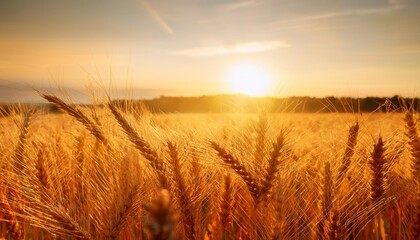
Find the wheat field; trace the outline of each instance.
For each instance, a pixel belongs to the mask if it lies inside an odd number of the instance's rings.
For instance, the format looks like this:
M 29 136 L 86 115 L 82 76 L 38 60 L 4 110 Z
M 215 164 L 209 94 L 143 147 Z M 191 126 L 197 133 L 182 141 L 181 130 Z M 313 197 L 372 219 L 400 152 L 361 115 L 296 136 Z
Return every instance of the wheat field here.
M 59 115 L 17 106 L 11 115 L 0 118 L 0 238 L 9 239 L 412 239 L 420 239 L 420 143 L 419 116 L 411 111 L 375 113 L 279 114 L 264 113 L 256 114 L 152 114 L 145 109 L 129 105 L 120 106 L 109 99 L 100 106 L 75 106 L 51 94 L 42 96 L 63 111 Z

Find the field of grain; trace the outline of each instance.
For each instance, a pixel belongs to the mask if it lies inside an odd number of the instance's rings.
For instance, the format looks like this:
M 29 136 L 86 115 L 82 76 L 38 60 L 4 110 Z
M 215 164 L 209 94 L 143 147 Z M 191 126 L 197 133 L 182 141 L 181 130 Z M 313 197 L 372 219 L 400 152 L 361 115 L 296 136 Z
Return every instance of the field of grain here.
M 46 99 L 64 110 L 59 114 L 50 114 L 17 107 L 15 113 L 0 119 L 0 238 L 11 239 L 413 239 L 420 239 L 420 163 L 419 116 L 413 113 L 307 114 L 152 114 L 141 108 L 124 108 L 108 101 L 100 108 L 69 105 L 57 97 L 45 95 Z

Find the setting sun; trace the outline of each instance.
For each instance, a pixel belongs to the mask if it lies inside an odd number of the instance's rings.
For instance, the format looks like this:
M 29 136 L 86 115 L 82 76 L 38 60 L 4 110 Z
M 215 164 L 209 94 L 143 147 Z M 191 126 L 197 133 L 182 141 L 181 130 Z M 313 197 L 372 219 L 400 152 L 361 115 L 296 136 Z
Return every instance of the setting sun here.
M 238 93 L 245 94 L 253 96 L 258 96 L 267 95 L 268 91 L 272 84 L 272 81 L 270 76 L 265 69 L 257 65 L 249 64 L 240 64 L 242 65 L 237 65 L 232 68 L 228 76 L 228 80 L 234 93 Z

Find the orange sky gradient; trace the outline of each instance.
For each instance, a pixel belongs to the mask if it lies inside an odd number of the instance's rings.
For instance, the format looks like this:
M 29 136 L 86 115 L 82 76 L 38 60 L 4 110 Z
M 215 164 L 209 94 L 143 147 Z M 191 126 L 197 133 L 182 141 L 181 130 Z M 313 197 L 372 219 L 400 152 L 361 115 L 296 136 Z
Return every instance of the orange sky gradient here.
M 420 95 L 420 1 L 414 0 L 398 1 L 373 0 L 337 1 L 307 0 L 300 1 L 282 0 L 181 0 L 177 1 L 151 0 L 88 0 L 61 1 L 49 0 L 14 0 L 0 2 L 0 101 L 35 101 L 39 99 L 31 87 L 42 90 L 51 88 L 57 83 L 81 95 L 87 85 L 92 84 L 98 87 L 111 85 L 117 89 L 130 88 L 136 98 L 149 98 L 161 95 L 206 95 L 236 92 L 229 84 L 228 78 L 233 67 L 239 64 L 247 64 L 260 67 L 270 76 L 271 85 L 265 95 L 284 97 L 289 96 L 392 96 L 396 94 L 412 97 Z

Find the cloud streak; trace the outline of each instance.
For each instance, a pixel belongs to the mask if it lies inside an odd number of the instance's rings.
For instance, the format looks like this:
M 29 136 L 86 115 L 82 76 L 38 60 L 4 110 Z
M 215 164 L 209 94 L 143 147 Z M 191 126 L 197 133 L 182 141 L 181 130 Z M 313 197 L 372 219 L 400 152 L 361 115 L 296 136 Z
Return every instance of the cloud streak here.
M 229 45 L 218 46 L 197 48 L 187 49 L 181 50 L 176 52 L 176 54 L 190 56 L 218 56 L 230 54 L 251 53 L 256 53 L 269 51 L 274 50 L 280 48 L 286 48 L 290 46 L 283 41 L 266 41 L 264 42 L 252 42 L 240 43 Z
M 393 6 L 388 6 L 384 7 L 367 9 L 352 9 L 343 11 L 329 12 L 311 15 L 306 16 L 286 21 L 286 22 L 303 21 L 318 20 L 336 18 L 338 17 L 355 16 L 369 15 L 386 13 L 395 11 L 404 8 L 404 6 L 402 5 L 391 5 Z
M 170 26 L 160 15 L 146 0 L 140 0 L 140 2 L 143 7 L 150 16 L 163 30 L 169 34 L 174 34 L 174 32 L 172 28 Z
M 225 10 L 234 10 L 242 8 L 253 7 L 254 7 L 264 4 L 260 1 L 256 0 L 242 0 L 237 2 L 225 4 L 224 7 Z

